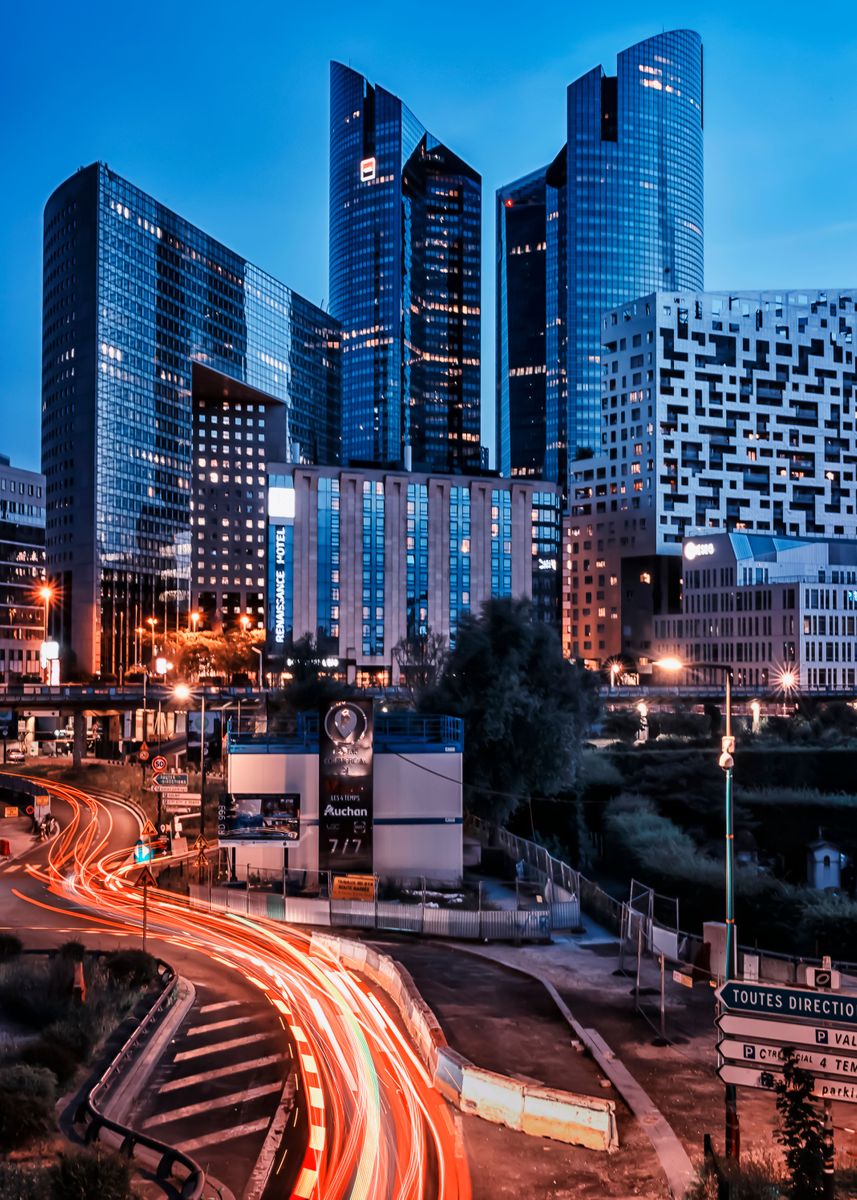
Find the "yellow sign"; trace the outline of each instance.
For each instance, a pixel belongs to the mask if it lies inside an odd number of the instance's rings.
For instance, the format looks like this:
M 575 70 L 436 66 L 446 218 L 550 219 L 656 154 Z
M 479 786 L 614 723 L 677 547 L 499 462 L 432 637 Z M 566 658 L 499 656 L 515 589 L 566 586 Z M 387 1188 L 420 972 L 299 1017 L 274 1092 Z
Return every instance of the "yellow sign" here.
M 143 828 L 141 836 L 144 838 L 155 838 L 158 836 L 158 832 L 151 820 L 147 819 L 147 820 Z
M 155 887 L 157 886 L 156 880 L 147 863 L 142 869 L 135 882 L 135 886 L 145 888 L 150 886 Z
M 19 817 L 19 809 L 16 807 L 10 807 L 4 807 L 4 817 L 8 819 L 15 818 Z
M 332 899 L 340 900 L 375 901 L 375 885 L 376 881 L 374 876 L 349 875 L 334 877 Z

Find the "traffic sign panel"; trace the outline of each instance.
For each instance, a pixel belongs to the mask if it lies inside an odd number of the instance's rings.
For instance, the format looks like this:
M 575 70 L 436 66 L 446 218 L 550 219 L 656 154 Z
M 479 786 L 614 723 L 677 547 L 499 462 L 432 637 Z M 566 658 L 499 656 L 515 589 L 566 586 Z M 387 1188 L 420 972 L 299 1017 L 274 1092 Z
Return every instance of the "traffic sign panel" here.
M 143 828 L 141 835 L 144 838 L 152 838 L 157 836 L 157 830 L 151 820 L 147 819 Z
M 147 762 L 150 756 L 150 752 L 147 743 L 144 741 L 141 745 L 138 754 L 139 760 L 144 763 Z
M 187 773 L 161 773 L 156 778 L 154 782 L 154 786 L 156 790 L 165 791 L 186 791 L 188 787 L 188 777 Z
M 158 774 L 166 770 L 168 765 L 167 760 L 163 755 L 156 755 L 152 760 L 152 769 L 153 773 Z
M 135 886 L 144 888 L 149 886 L 156 887 L 156 880 L 149 866 L 145 865 L 138 876 L 135 882 Z
M 741 1062 L 746 1066 L 758 1066 L 781 1071 L 786 1047 L 753 1042 L 726 1039 L 718 1043 L 718 1051 L 724 1059 Z M 833 1051 L 819 1050 L 804 1050 L 792 1048 L 795 1062 L 799 1067 L 810 1072 L 842 1077 L 857 1082 L 857 1057 Z
M 754 1068 L 733 1063 L 725 1062 L 718 1068 L 719 1077 L 726 1083 L 766 1090 L 772 1090 L 781 1077 L 781 1073 L 775 1069 Z M 857 1103 L 857 1084 L 840 1080 L 817 1077 L 813 1080 L 812 1094 L 820 1099 L 841 1101 L 848 1103 Z
M 199 851 L 203 852 L 209 848 L 209 844 L 201 833 L 200 833 L 194 842 L 192 848 Z
M 735 1037 L 780 1042 L 791 1045 L 828 1046 L 836 1050 L 851 1050 L 857 1053 L 857 1030 L 783 1021 L 725 1013 L 718 1018 L 718 1025 L 722 1033 Z
M 857 1027 L 857 996 L 736 981 L 729 981 L 717 989 L 716 995 L 725 1008 L 734 1011 L 816 1022 L 834 1022 Z

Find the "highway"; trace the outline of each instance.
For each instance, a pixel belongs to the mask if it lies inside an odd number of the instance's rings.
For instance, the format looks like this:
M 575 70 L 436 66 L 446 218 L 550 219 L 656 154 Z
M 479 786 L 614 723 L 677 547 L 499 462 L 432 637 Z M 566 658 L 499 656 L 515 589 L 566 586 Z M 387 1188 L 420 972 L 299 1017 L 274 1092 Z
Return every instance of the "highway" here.
M 340 964 L 310 956 L 308 936 L 292 927 L 230 913 L 208 913 L 167 891 L 148 889 L 148 932 L 177 951 L 200 951 L 221 968 L 238 972 L 275 1011 L 295 1052 L 293 1127 L 276 1158 L 265 1195 L 321 1200 L 471 1200 L 471 1186 L 464 1150 L 446 1103 L 434 1089 L 414 1049 L 373 988 Z M 137 816 L 121 799 L 45 781 L 44 787 L 68 809 L 68 821 L 46 855 L 32 856 L 16 875 L 4 872 L 1 879 L 17 901 L 30 907 L 30 920 L 20 916 L 20 926 L 49 918 L 67 928 L 74 913 L 85 924 L 118 934 L 140 929 L 144 896 L 134 883 L 138 871 L 129 855 L 140 831 Z M 282 1083 L 287 1083 L 288 1067 L 282 1064 Z

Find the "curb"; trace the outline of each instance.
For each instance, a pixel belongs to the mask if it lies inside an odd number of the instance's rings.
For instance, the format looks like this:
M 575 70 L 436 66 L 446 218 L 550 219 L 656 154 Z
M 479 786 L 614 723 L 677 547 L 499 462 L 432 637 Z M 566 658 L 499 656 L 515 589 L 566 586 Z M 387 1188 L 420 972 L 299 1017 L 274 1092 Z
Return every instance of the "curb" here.
M 289 1115 L 294 1106 L 294 1099 L 296 1091 L 296 1077 L 293 1069 L 288 1076 L 275 1113 L 270 1125 L 256 1163 L 242 1196 L 242 1200 L 260 1200 L 268 1184 L 274 1164 L 286 1127 Z
M 667 1120 L 649 1096 L 596 1030 L 584 1028 L 576 1018 L 553 984 L 526 966 L 512 964 L 492 957 L 477 948 L 458 944 L 455 949 L 492 961 L 536 980 L 541 983 L 576 1036 L 587 1048 L 600 1069 L 610 1081 L 640 1124 L 655 1151 L 671 1192 L 675 1200 L 682 1200 L 696 1179 L 697 1174 L 683 1145 Z

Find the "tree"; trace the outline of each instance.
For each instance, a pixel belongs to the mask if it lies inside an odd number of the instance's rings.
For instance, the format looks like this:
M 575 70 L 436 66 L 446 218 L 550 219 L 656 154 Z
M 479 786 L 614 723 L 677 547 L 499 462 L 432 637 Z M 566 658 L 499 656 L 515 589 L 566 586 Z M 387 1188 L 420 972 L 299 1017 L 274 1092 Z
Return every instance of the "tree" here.
M 783 1053 L 783 1078 L 775 1084 L 776 1104 L 780 1120 L 777 1139 L 785 1148 L 785 1158 L 791 1176 L 789 1190 L 792 1200 L 814 1200 L 823 1196 L 824 1178 L 822 1121 L 812 1101 L 813 1076 L 797 1066 L 794 1048 L 788 1046 Z
M 424 693 L 437 685 L 442 673 L 449 651 L 448 641 L 444 636 L 436 634 L 429 625 L 423 634 L 403 638 L 393 647 L 393 654 L 398 665 L 404 685 L 410 690 L 412 700 L 417 702 Z
M 175 672 L 180 676 L 191 679 L 198 679 L 210 676 L 224 676 L 228 678 L 238 673 L 244 672 L 255 676 L 258 668 L 258 658 L 252 648 L 263 644 L 265 639 L 264 631 L 257 629 L 232 629 L 227 631 L 199 630 L 179 630 L 168 634 L 165 640 L 165 654 L 172 661 Z
M 464 719 L 464 771 L 467 805 L 474 813 L 504 824 L 520 804 L 536 796 L 551 796 L 576 786 L 583 737 L 598 708 L 598 677 L 563 658 L 558 633 L 552 628 L 534 621 L 528 601 L 489 600 L 478 617 L 467 613 L 460 621 L 455 649 L 448 655 L 439 682 L 422 696 L 421 711 L 455 715 Z
M 269 695 L 267 705 L 268 729 L 281 732 L 293 727 L 297 713 L 304 711 L 317 711 L 331 700 L 351 693 L 353 689 L 331 677 L 329 673 L 330 668 L 324 666 L 325 652 L 311 635 L 307 634 L 293 643 L 286 655 L 286 666 L 292 681 L 276 696 Z

